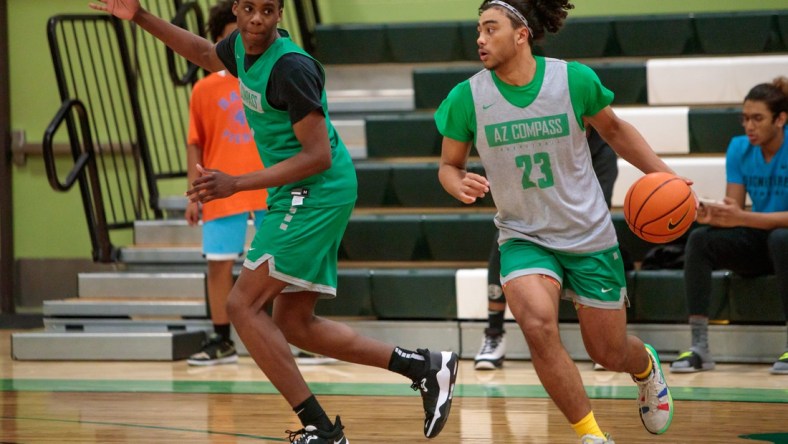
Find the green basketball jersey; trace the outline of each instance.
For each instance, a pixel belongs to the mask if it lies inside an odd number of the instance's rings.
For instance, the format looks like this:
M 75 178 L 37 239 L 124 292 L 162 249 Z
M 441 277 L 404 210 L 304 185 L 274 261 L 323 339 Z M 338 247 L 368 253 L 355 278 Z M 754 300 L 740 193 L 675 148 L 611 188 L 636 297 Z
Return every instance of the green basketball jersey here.
M 241 94 L 244 105 L 246 117 L 256 143 L 258 151 L 266 168 L 297 155 L 303 147 L 296 137 L 287 111 L 273 108 L 266 99 L 266 90 L 271 72 L 276 62 L 285 54 L 296 53 L 312 58 L 287 37 L 279 37 L 247 71 L 245 67 L 245 51 L 240 35 L 235 42 L 235 50 Z M 290 205 L 293 200 L 293 193 L 304 196 L 302 205 L 313 207 L 322 207 L 342 205 L 355 201 L 357 196 L 357 183 L 354 166 L 345 146 L 327 115 L 328 106 L 324 87 L 321 97 L 331 147 L 332 163 L 330 168 L 320 173 L 296 182 L 269 189 L 268 207 L 272 208 L 276 205 Z M 323 67 L 315 61 L 323 74 Z

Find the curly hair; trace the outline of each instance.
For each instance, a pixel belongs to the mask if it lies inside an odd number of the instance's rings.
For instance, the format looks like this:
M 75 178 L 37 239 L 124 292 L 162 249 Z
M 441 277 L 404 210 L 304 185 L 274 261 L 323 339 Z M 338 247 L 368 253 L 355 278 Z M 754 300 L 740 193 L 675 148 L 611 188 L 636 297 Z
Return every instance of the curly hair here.
M 210 8 L 208 20 L 206 24 L 206 30 L 212 41 L 217 41 L 224 31 L 224 28 L 231 23 L 235 23 L 237 19 L 232 10 L 232 7 L 235 0 L 222 0 Z
M 756 85 L 749 91 L 744 100 L 757 101 L 764 102 L 776 118 L 782 112 L 788 113 L 788 77 L 782 76 L 776 78 L 770 83 L 764 83 Z
M 573 9 L 574 5 L 568 0 L 501 0 L 520 11 L 527 20 L 529 25 L 533 32 L 533 35 L 529 36 L 529 40 L 541 40 L 548 32 L 555 33 L 559 31 L 568 14 L 568 10 Z M 501 7 L 489 2 L 493 0 L 483 0 L 479 8 L 479 14 L 493 7 Z M 523 25 L 520 21 L 509 12 L 502 8 L 512 22 L 512 24 L 515 28 Z

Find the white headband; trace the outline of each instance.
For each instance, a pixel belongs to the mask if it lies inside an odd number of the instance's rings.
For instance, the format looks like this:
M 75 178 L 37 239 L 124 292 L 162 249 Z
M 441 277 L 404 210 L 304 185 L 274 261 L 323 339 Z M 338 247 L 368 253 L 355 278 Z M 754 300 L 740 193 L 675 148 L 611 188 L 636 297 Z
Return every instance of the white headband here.
M 527 20 L 521 12 L 511 5 L 503 1 L 499 0 L 493 0 L 487 3 L 490 5 L 502 6 L 510 12 L 515 15 L 515 17 L 521 21 L 528 31 L 531 37 L 534 35 L 532 29 L 531 29 Z

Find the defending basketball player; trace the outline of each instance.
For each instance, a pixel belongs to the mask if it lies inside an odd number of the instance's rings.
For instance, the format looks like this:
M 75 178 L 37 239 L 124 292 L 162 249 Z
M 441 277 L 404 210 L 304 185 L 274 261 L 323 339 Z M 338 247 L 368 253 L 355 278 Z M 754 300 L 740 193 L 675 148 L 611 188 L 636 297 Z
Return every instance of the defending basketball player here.
M 285 0 L 235 0 L 232 9 L 239 27 L 217 45 L 157 17 L 141 7 L 138 0 L 101 0 L 90 7 L 130 20 L 196 64 L 210 71 L 226 70 L 239 78 L 244 111 L 265 168 L 235 177 L 217 170 L 197 168 L 201 173 L 187 193 L 190 200 L 205 203 L 249 189 L 269 188 L 268 211 L 254 238 L 240 274 L 228 298 L 229 318 L 253 359 L 293 409 L 305 427 L 290 434 L 292 444 L 348 444 L 339 416 L 332 422 L 303 379 L 287 342 L 303 349 L 342 360 L 391 370 L 412 380 L 412 388 L 421 394 L 425 417 L 423 433 L 428 438 L 437 437 L 448 419 L 458 367 L 458 354 L 451 352 L 409 351 L 361 335 L 343 323 L 315 316 L 314 309 L 318 299 L 336 297 L 338 248 L 353 209 L 357 194 L 357 181 L 351 157 L 328 117 L 323 67 L 290 39 L 286 31 L 276 28 L 282 17 Z M 264 307 L 273 301 L 273 312 L 270 316 Z
M 673 417 L 673 403 L 655 350 L 626 332 L 626 286 L 624 268 L 609 210 L 593 171 L 583 120 L 592 125 L 620 156 L 644 172 L 673 172 L 654 152 L 634 127 L 618 118 L 609 106 L 614 96 L 585 65 L 532 55 L 533 41 L 560 29 L 569 9 L 575 7 L 568 1 L 485 0 L 479 7 L 478 40 L 479 54 L 485 69 L 455 87 L 437 110 L 435 120 L 443 138 L 439 180 L 448 193 L 464 203 L 471 203 L 491 191 L 498 211 L 494 221 L 500 230 L 501 271 L 504 294 L 530 348 L 533 365 L 545 389 L 573 427 L 582 444 L 614 443 L 596 422 L 578 370 L 561 341 L 558 329 L 558 303 L 562 293 L 575 301 L 583 340 L 590 358 L 611 370 L 630 373 L 639 387 L 638 412 L 647 431 L 658 435 L 667 431 Z M 488 178 L 465 170 L 472 144 L 476 146 Z

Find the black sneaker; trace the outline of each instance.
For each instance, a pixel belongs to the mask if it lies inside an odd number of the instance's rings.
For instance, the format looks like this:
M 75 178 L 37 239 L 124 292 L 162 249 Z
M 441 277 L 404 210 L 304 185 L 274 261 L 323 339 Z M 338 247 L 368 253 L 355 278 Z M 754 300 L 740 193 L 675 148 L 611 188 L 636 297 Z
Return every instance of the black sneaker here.
M 428 438 L 434 438 L 441 432 L 449 416 L 458 368 L 459 358 L 456 353 L 447 351 L 439 352 L 431 352 L 425 349 L 417 349 L 418 354 L 423 355 L 428 366 L 427 374 L 421 379 L 414 380 L 411 388 L 421 392 L 425 412 L 424 435 Z
M 286 431 L 289 435 L 290 442 L 296 444 L 320 444 L 324 443 L 329 444 L 349 444 L 349 440 L 344 435 L 343 431 L 344 427 L 341 423 L 339 416 L 336 416 L 333 430 L 327 432 L 319 430 L 316 427 L 309 425 L 302 429 L 297 431 Z
M 220 335 L 214 333 L 209 336 L 207 340 L 203 342 L 201 351 L 190 356 L 187 361 L 188 365 L 199 366 L 210 366 L 214 365 L 236 363 L 239 359 L 234 344 L 231 340 L 226 340 Z

